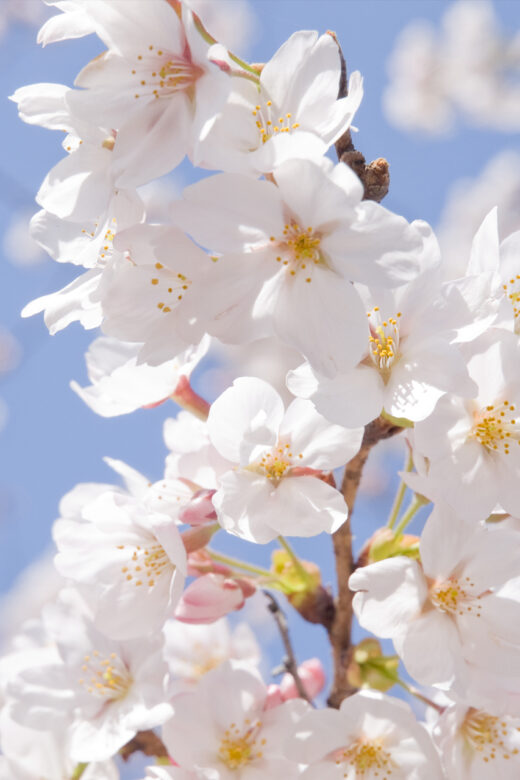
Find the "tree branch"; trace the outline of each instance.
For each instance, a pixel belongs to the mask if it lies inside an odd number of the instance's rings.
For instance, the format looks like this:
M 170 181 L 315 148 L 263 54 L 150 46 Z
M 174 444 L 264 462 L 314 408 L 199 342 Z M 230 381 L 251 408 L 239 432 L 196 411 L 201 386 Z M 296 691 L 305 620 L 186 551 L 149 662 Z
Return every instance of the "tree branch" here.
M 358 176 L 364 187 L 364 194 L 363 199 L 379 202 L 388 194 L 390 178 L 389 173 L 389 165 L 386 159 L 381 157 L 367 164 L 364 156 L 360 151 L 356 150 L 352 140 L 350 128 L 336 141 L 335 146 L 338 160 L 349 166 Z M 335 33 L 329 30 L 328 34 L 336 41 L 341 62 L 341 74 L 338 95 L 338 99 L 348 96 L 348 84 L 346 63 L 339 42 Z
M 133 739 L 121 748 L 120 754 L 124 761 L 127 762 L 131 755 L 136 752 L 141 752 L 147 756 L 153 756 L 161 758 L 169 758 L 168 751 L 159 736 L 153 730 L 139 731 Z
M 290 639 L 287 621 L 286 617 L 273 595 L 265 589 L 263 592 L 269 601 L 268 608 L 276 621 L 283 643 L 286 655 L 283 661 L 283 668 L 293 677 L 299 696 L 314 706 L 313 702 L 307 693 L 298 672 L 298 667 Z
M 351 641 L 351 629 L 353 614 L 352 603 L 353 595 L 348 586 L 348 580 L 355 567 L 352 551 L 352 543 L 351 520 L 364 466 L 372 447 L 380 441 L 396 434 L 403 429 L 381 418 L 377 418 L 366 426 L 360 450 L 346 466 L 343 478 L 341 489 L 349 510 L 348 520 L 332 536 L 336 566 L 338 594 L 335 603 L 334 619 L 329 634 L 332 650 L 334 669 L 334 680 L 327 704 L 332 707 L 339 707 L 344 698 L 354 693 L 356 689 L 351 686 L 347 679 L 347 670 L 351 657 L 352 650 Z

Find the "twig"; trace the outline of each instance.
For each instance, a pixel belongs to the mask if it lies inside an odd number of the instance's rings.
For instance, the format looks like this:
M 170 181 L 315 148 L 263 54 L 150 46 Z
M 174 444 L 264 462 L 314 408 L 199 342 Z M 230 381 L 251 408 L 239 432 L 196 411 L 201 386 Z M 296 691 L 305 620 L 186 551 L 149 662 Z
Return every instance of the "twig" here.
M 364 199 L 379 202 L 388 194 L 390 178 L 389 171 L 389 165 L 386 159 L 381 157 L 367 164 L 364 156 L 360 151 L 356 150 L 352 140 L 350 128 L 334 143 L 339 161 L 349 166 L 358 176 L 364 187 Z M 335 41 L 337 45 L 341 62 L 341 74 L 338 95 L 338 99 L 348 96 L 348 87 L 346 63 L 338 39 L 334 32 L 330 31 L 328 33 Z
M 263 591 L 269 602 L 268 607 L 276 622 L 283 642 L 286 655 L 283 662 L 283 668 L 293 677 L 299 696 L 304 699 L 313 706 L 315 706 L 307 693 L 298 672 L 298 667 L 290 639 L 287 620 L 285 615 L 274 596 L 266 590 Z
M 338 707 L 344 699 L 356 691 L 347 680 L 347 670 L 351 657 L 351 627 L 353 615 L 352 603 L 353 595 L 348 586 L 348 580 L 355 567 L 352 551 L 351 519 L 364 466 L 372 447 L 381 440 L 393 436 L 402 429 L 381 418 L 378 418 L 366 426 L 360 450 L 346 466 L 343 478 L 341 489 L 349 510 L 348 519 L 332 537 L 335 557 L 338 593 L 335 605 L 334 619 L 329 633 L 332 649 L 334 669 L 334 680 L 328 703 L 330 707 Z
M 141 752 L 147 756 L 153 756 L 161 758 L 169 758 L 168 751 L 164 744 L 157 734 L 153 730 L 139 731 L 133 739 L 121 748 L 120 754 L 124 761 L 127 762 L 131 755 L 136 752 Z

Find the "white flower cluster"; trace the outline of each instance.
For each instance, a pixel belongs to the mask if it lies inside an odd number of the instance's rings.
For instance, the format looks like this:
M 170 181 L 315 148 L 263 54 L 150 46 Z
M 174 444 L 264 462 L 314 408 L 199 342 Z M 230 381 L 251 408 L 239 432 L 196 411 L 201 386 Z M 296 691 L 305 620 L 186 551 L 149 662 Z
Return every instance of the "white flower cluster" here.
M 500 29 L 491 0 L 457 0 L 448 6 L 442 18 L 442 25 L 439 31 L 429 22 L 422 20 L 413 21 L 400 33 L 388 63 L 390 82 L 385 92 L 383 104 L 388 121 L 403 130 L 419 132 L 432 136 L 448 135 L 452 130 L 459 115 L 472 125 L 505 132 L 517 132 L 520 127 L 520 94 L 518 84 L 520 68 L 520 33 L 505 35 Z
M 175 0 L 46 0 L 63 12 L 46 21 L 38 37 L 43 44 L 95 33 L 108 48 L 80 72 L 72 89 L 55 83 L 24 86 L 13 95 L 24 121 L 66 131 L 65 156 L 47 175 L 36 197 L 42 210 L 33 218 L 33 235 L 55 260 L 84 267 L 68 286 L 27 305 L 25 315 L 42 311 L 52 334 L 73 322 L 103 329 L 86 354 L 91 386 L 73 388 L 97 414 L 120 415 L 173 398 L 185 409 L 164 428 L 169 451 L 162 480 L 154 483 L 120 461 L 108 461 L 125 485 L 80 484 L 63 499 L 54 529 L 55 563 L 64 585 L 38 618 L 26 621 L 3 656 L 0 777 L 18 780 L 113 780 L 119 772 L 114 759 L 137 739 L 158 740 L 160 764 L 148 769 L 147 780 L 249 780 L 304 777 L 309 780 L 514 780 L 520 774 L 520 520 L 520 247 L 520 231 L 499 242 L 496 209 L 490 212 L 477 232 L 462 277 L 450 279 L 432 229 L 424 222 L 411 223 L 365 197 L 362 183 L 346 163 L 332 164 L 325 152 L 348 130 L 363 96 L 361 75 L 351 74 L 347 95 L 338 98 L 342 59 L 333 35 L 296 31 L 263 67 L 243 62 L 214 39 L 188 1 Z M 278 686 L 264 684 L 257 669 L 261 653 L 244 623 L 231 633 L 224 616 L 241 608 L 260 586 L 280 591 L 305 615 L 302 599 L 325 594 L 316 565 L 299 561 L 284 537 L 340 533 L 350 512 L 331 472 L 356 457 L 374 423 L 407 431 L 411 463 L 403 478 L 415 494 L 408 510 L 398 518 L 403 493 L 384 532 L 369 542 L 349 581 L 360 626 L 394 642 L 396 652 L 417 684 L 439 689 L 427 729 L 404 703 L 384 693 L 398 680 L 383 656 L 353 655 L 361 677 L 372 662 L 372 688 L 345 698 L 339 709 L 311 707 L 312 700 L 325 685 L 321 664 L 310 658 Z M 210 405 L 192 390 L 189 374 L 207 352 L 210 340 L 243 346 L 267 336 L 301 354 L 301 364 L 286 377 L 295 399 L 287 405 L 266 380 L 241 376 Z M 185 157 L 211 172 L 167 205 L 167 220 L 150 223 L 138 188 L 174 169 Z M 281 541 L 269 570 L 229 558 L 208 545 L 221 530 L 256 544 Z M 403 534 L 410 519 L 429 501 L 434 505 L 420 539 Z

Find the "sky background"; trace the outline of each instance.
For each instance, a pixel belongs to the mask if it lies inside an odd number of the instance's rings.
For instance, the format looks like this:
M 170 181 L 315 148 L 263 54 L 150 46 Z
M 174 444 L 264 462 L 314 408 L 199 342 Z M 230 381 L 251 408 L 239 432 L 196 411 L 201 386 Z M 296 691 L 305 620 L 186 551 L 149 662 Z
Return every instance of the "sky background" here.
M 57 515 L 59 499 L 78 482 L 115 482 L 102 458 L 106 455 L 124 460 L 154 480 L 161 477 L 166 450 L 162 440 L 162 422 L 176 411 L 172 404 L 110 420 L 96 417 L 68 387 L 72 378 L 85 385 L 84 353 L 95 334 L 74 325 L 50 338 L 40 315 L 24 321 L 20 317 L 21 308 L 35 297 L 60 288 L 76 275 L 76 269 L 47 261 L 33 267 L 22 268 L 1 257 L 0 326 L 12 331 L 22 348 L 18 367 L 0 379 L 0 396 L 8 407 L 8 422 L 0 433 L 0 591 L 8 590 L 18 572 L 50 545 L 50 526 Z M 358 68 L 364 76 L 365 96 L 354 123 L 360 128 L 354 142 L 369 160 L 384 155 L 391 165 L 391 188 L 384 205 L 411 220 L 419 217 L 436 225 L 445 197 L 454 180 L 467 176 L 477 176 L 488 160 L 502 149 L 519 147 L 514 136 L 481 130 L 462 124 L 448 139 L 434 140 L 406 134 L 391 127 L 382 115 L 381 96 L 387 82 L 386 63 L 399 31 L 411 20 L 420 17 L 439 23 L 448 3 L 441 0 L 251 0 L 256 19 L 250 43 L 237 52 L 255 62 L 267 61 L 295 29 L 336 30 L 350 71 Z M 19 122 L 15 105 L 6 99 L 17 87 L 39 81 L 59 82 L 72 85 L 76 72 L 103 48 L 94 36 L 41 49 L 35 44 L 36 28 L 15 23 L 0 40 L 1 145 L 0 174 L 0 235 L 6 230 L 18 209 L 38 210 L 32 200 L 44 175 L 63 155 L 60 135 Z M 393 494 L 364 496 L 355 511 L 354 528 L 359 544 L 374 528 L 385 523 Z M 301 658 L 326 651 L 322 629 L 306 625 L 296 617 L 292 622 Z M 334 580 L 329 538 L 295 542 L 297 550 L 322 564 L 326 583 Z M 268 564 L 268 549 L 248 546 L 235 539 L 218 540 L 215 546 L 233 554 Z M 496 13 L 505 31 L 519 29 L 520 4 L 515 0 L 495 1 Z M 196 385 L 212 400 L 212 390 L 202 370 L 197 372 Z M 375 480 L 394 484 L 389 466 L 372 473 Z M 193 176 L 188 163 L 182 165 L 176 179 L 188 184 Z M 276 641 L 270 652 L 274 663 L 281 654 Z

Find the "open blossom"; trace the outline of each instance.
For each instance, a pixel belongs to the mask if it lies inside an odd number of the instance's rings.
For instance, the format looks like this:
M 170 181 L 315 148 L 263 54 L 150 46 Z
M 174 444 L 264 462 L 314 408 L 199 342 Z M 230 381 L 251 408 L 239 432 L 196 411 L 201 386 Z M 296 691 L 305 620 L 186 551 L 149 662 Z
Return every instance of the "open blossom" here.
M 145 406 L 161 402 L 174 394 L 181 377 L 188 377 L 205 353 L 209 345 L 209 341 L 206 337 L 196 348 L 189 348 L 172 360 L 156 366 L 136 362 L 142 344 L 123 342 L 107 337 L 99 337 L 90 346 L 86 354 L 87 368 L 91 385 L 84 388 L 80 387 L 77 382 L 72 382 L 71 387 L 93 411 L 102 416 L 108 417 L 128 413 Z
M 324 470 L 331 470 L 349 461 L 360 448 L 363 429 L 348 430 L 329 423 L 315 411 L 311 402 L 295 399 L 285 412 L 281 398 L 267 383 L 255 378 L 240 378 L 212 404 L 208 420 L 208 429 L 211 440 L 216 449 L 235 466 L 219 478 L 219 488 L 212 499 L 219 521 L 225 529 L 250 541 L 265 543 L 280 535 L 311 536 L 324 531 L 332 533 L 347 519 L 348 510 L 341 493 L 315 476 Z
M 55 563 L 61 574 L 75 582 L 93 610 L 97 627 L 109 636 L 120 639 L 127 639 L 162 627 L 167 617 L 172 615 L 183 589 L 187 563 L 185 550 L 175 522 L 169 515 L 150 511 L 146 506 L 132 498 L 113 492 L 106 492 L 83 508 L 80 520 L 62 519 L 55 523 L 54 536 L 59 552 Z
M 517 335 L 501 329 L 491 329 L 466 347 L 467 364 L 470 377 L 478 385 L 478 392 L 472 399 L 464 399 L 458 396 L 446 395 L 441 398 L 430 416 L 415 425 L 413 440 L 414 452 L 429 459 L 428 479 L 439 489 L 442 484 L 442 498 L 460 513 L 470 513 L 479 519 L 485 519 L 499 503 L 508 512 L 515 516 L 520 515 L 520 493 L 517 488 L 520 474 L 520 422 L 517 418 L 517 411 L 520 407 L 520 384 L 518 376 L 520 349 Z
M 0 780 L 65 780 L 72 777 L 77 763 L 70 757 L 67 743 L 62 736 L 50 732 L 27 728 L 13 721 L 4 707 L 0 720 L 0 742 L 2 753 L 0 760 Z M 84 780 L 118 780 L 119 772 L 113 760 L 88 764 L 82 776 Z
M 348 165 L 323 161 L 289 160 L 273 171 L 275 183 L 229 173 L 217 174 L 188 187 L 183 199 L 172 207 L 173 220 L 198 242 L 223 256 L 218 259 L 207 305 L 214 312 L 207 331 L 232 344 L 256 339 L 274 332 L 280 339 L 305 355 L 315 368 L 331 376 L 342 366 L 350 368 L 361 359 L 366 350 L 366 314 L 360 298 L 352 285 L 353 281 L 382 286 L 396 286 L 412 279 L 420 272 L 419 259 L 424 240 L 422 233 L 412 224 L 372 201 L 362 201 L 364 187 Z
M 341 66 L 338 45 L 330 34 L 320 36 L 314 31 L 298 31 L 293 34 L 263 67 L 257 85 L 246 79 L 237 79 L 224 110 L 200 147 L 198 163 L 203 166 L 230 172 L 260 174 L 270 172 L 287 159 L 294 158 L 320 157 L 349 127 L 363 96 L 361 75 L 357 71 L 351 75 L 348 90 L 348 96 L 338 100 Z
M 354 368 L 329 379 L 313 370 L 309 364 L 304 364 L 288 375 L 288 387 L 295 395 L 312 400 L 319 412 L 333 422 L 348 426 L 363 425 L 378 417 L 382 410 L 395 417 L 415 421 L 424 419 L 430 414 L 439 398 L 447 391 L 469 396 L 476 391 L 476 385 L 469 378 L 464 360 L 457 347 L 451 344 L 450 329 L 453 317 L 441 290 L 436 270 L 424 271 L 418 279 L 394 290 L 364 289 L 360 291 L 367 307 L 366 352 L 361 362 Z
M 100 293 L 101 303 L 104 316 L 103 333 L 124 341 L 142 343 L 137 361 L 157 366 L 176 357 L 179 353 L 199 343 L 204 335 L 206 314 L 202 298 L 204 291 L 213 285 L 211 273 L 214 269 L 212 260 L 179 230 L 167 225 L 138 225 L 117 235 L 115 242 L 116 249 L 124 254 L 125 262 L 111 269 Z
M 71 758 L 76 762 L 104 761 L 112 756 L 139 731 L 160 725 L 170 716 L 171 710 L 165 699 L 168 669 L 162 657 L 163 635 L 117 642 L 102 635 L 88 619 L 76 616 L 77 630 L 58 622 L 57 648 L 60 656 L 60 663 L 25 669 L 12 680 L 9 687 L 9 711 L 12 718 L 23 725 L 40 730 L 51 731 L 67 739 Z
M 504 715 L 491 713 L 460 702 L 449 707 L 441 716 L 435 725 L 434 736 L 442 757 L 443 769 L 448 780 L 494 780 L 516 780 L 520 772 L 520 719 Z
M 510 580 L 518 574 L 520 558 L 517 535 L 507 530 L 491 530 L 454 514 L 447 506 L 437 505 L 428 520 L 420 542 L 421 563 L 404 557 L 390 558 L 359 569 L 350 576 L 350 588 L 355 591 L 354 610 L 361 625 L 381 637 L 391 638 L 409 673 L 422 684 L 447 687 L 456 682 L 460 690 L 471 686 L 473 669 L 476 676 L 489 666 L 507 676 L 510 666 L 508 660 L 514 648 L 517 654 L 520 647 L 520 597 L 517 581 Z
M 268 689 L 257 674 L 236 666 L 233 662 L 227 662 L 203 676 L 195 691 L 177 696 L 173 701 L 174 715 L 163 728 L 163 740 L 172 758 L 183 768 L 193 770 L 199 778 L 210 780 L 253 780 L 259 777 L 281 780 L 298 776 L 298 765 L 284 756 L 283 744 L 290 735 L 295 723 L 308 709 L 307 703 L 300 699 L 294 699 L 273 708 L 265 709 L 268 699 Z
M 207 625 L 199 625 L 184 623 L 174 620 L 168 620 L 164 627 L 165 641 L 164 656 L 168 664 L 176 691 L 193 689 L 206 673 L 228 660 L 232 660 L 235 664 L 254 670 L 258 667 L 261 657 L 260 648 L 248 623 L 242 622 L 232 629 L 227 619 L 223 618 Z
M 439 759 L 427 733 L 417 721 L 408 706 L 401 701 L 376 692 L 361 692 L 347 698 L 343 701 L 339 710 L 327 708 L 308 712 L 295 726 L 293 735 L 286 745 L 285 752 L 292 759 L 308 765 L 301 775 L 306 780 L 383 780 L 394 777 L 404 780 L 440 780 L 442 775 Z
M 166 173 L 176 167 L 188 152 L 192 154 L 200 138 L 205 136 L 225 101 L 229 88 L 229 77 L 210 61 L 210 48 L 197 29 L 190 9 L 178 3 L 178 14 L 168 2 L 144 3 L 140 0 L 105 0 L 86 5 L 85 10 L 97 34 L 108 47 L 108 51 L 97 57 L 80 72 L 75 83 L 82 90 L 74 90 L 66 97 L 70 106 L 87 119 L 93 116 L 117 130 L 117 141 L 113 161 L 116 184 L 121 187 L 136 186 Z

